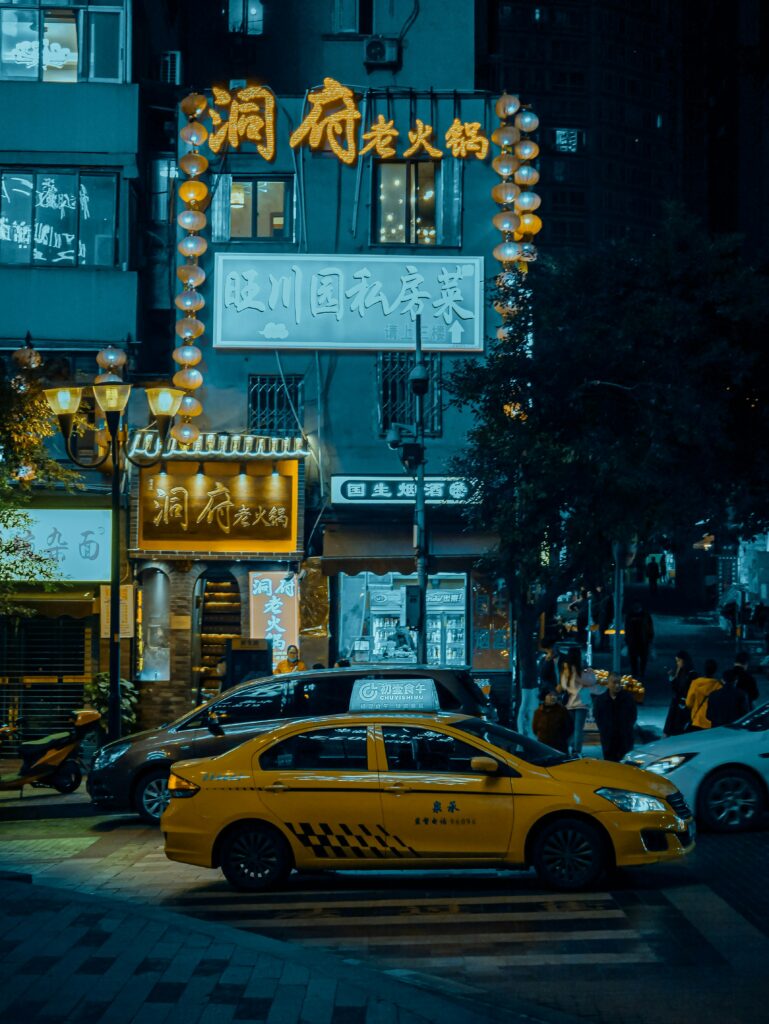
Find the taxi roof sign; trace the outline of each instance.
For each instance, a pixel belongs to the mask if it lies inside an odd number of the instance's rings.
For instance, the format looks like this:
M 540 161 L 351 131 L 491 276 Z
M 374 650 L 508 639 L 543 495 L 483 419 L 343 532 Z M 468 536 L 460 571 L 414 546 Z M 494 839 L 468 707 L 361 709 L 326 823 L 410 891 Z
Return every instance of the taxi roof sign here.
M 389 679 L 362 678 L 355 681 L 351 695 L 349 708 L 351 712 L 365 713 L 377 711 L 411 711 L 438 712 L 440 708 L 435 682 L 431 678 L 419 677 L 415 678 Z

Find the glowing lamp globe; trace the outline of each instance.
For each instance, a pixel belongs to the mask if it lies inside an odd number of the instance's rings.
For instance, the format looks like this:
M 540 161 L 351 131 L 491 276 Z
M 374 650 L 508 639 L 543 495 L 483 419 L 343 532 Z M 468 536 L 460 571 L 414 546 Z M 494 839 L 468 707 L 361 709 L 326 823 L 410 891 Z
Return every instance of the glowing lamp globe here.
M 44 393 L 50 407 L 54 414 L 58 415 L 74 415 L 77 411 L 81 402 L 84 388 L 80 387 L 57 387 L 59 388 L 46 389 Z
M 203 382 L 202 374 L 197 370 L 191 367 L 187 367 L 174 374 L 172 379 L 175 387 L 187 390 L 196 390 L 202 386 Z
M 184 142 L 192 146 L 199 146 L 204 144 L 208 137 L 208 132 L 204 125 L 196 121 L 191 121 L 181 129 L 180 135 Z
M 520 187 L 512 182 L 501 182 L 492 189 L 491 195 L 495 202 L 508 205 L 513 203 L 520 192 Z
M 197 93 L 192 93 L 181 99 L 180 107 L 183 113 L 190 118 L 197 118 L 207 109 L 208 103 L 206 98 L 203 94 Z
M 532 191 L 523 191 L 515 201 L 515 209 L 521 213 L 532 212 L 538 209 L 541 204 L 541 197 L 536 193 Z
M 177 216 L 177 223 L 183 230 L 191 232 L 203 230 L 207 224 L 207 219 L 204 213 L 196 210 L 184 210 Z
M 515 118 L 515 125 L 523 132 L 529 133 L 535 131 L 539 126 L 539 118 L 533 111 L 527 110 L 523 110 L 518 112 Z
M 206 251 L 208 246 L 205 238 L 197 235 L 188 235 L 180 241 L 177 247 L 177 251 L 186 258 L 202 256 Z
M 193 289 L 186 289 L 174 298 L 175 304 L 178 309 L 183 312 L 196 312 L 203 308 L 205 304 L 205 300 L 201 294 Z
M 183 366 L 195 366 L 202 360 L 202 352 L 198 347 L 191 345 L 183 345 L 175 349 L 172 354 L 172 357 L 175 362 Z
M 207 197 L 210 191 L 205 183 L 194 179 L 182 183 L 179 187 L 179 195 L 183 202 L 188 203 L 202 203 Z
M 539 154 L 539 145 L 530 139 L 526 139 L 519 142 L 515 145 L 515 154 L 522 160 L 534 160 Z
M 93 385 L 94 397 L 100 409 L 105 413 L 115 412 L 122 413 L 126 406 L 130 396 L 132 385 L 125 383 L 102 383 Z
M 500 154 L 492 160 L 492 168 L 502 177 L 510 177 L 520 166 L 520 161 L 516 158 L 507 154 Z
M 99 352 L 96 357 L 96 361 L 99 366 L 105 370 L 111 370 L 113 371 L 122 367 L 126 364 L 127 358 L 126 353 L 121 349 L 112 346 L 108 346 Z
M 512 262 L 521 257 L 522 245 L 516 242 L 502 242 L 495 247 L 493 251 L 494 258 L 503 263 Z
M 192 394 L 185 394 L 180 402 L 179 413 L 185 417 L 196 417 L 202 413 L 202 405 Z
M 531 165 L 526 165 L 521 167 L 515 172 L 514 179 L 517 184 L 527 186 L 536 184 L 539 180 L 539 171 Z
M 505 93 L 496 101 L 495 108 L 496 115 L 502 120 L 513 117 L 520 108 L 520 100 L 517 96 Z
M 194 263 L 187 263 L 179 266 L 176 271 L 178 279 L 184 284 L 194 288 L 200 287 L 206 281 L 206 275 L 204 270 L 198 265 Z
M 203 322 L 193 317 L 187 317 L 177 321 L 175 325 L 175 332 L 177 336 L 185 342 L 194 340 L 202 336 L 205 330 L 205 326 Z
M 515 213 L 511 211 L 503 211 L 496 214 L 492 219 L 493 224 L 499 231 L 511 233 L 519 229 L 520 217 Z
M 178 411 L 183 395 L 182 390 L 165 387 L 158 387 L 154 388 L 147 388 L 146 391 L 148 402 L 151 411 L 154 416 L 166 416 L 173 417 Z
M 209 163 L 206 157 L 199 153 L 191 152 L 182 156 L 179 161 L 179 166 L 184 173 L 191 177 L 196 177 L 204 173 L 208 169 Z
M 179 444 L 186 445 L 194 443 L 200 435 L 200 431 L 198 427 L 193 424 L 183 422 L 173 426 L 171 430 L 171 435 Z

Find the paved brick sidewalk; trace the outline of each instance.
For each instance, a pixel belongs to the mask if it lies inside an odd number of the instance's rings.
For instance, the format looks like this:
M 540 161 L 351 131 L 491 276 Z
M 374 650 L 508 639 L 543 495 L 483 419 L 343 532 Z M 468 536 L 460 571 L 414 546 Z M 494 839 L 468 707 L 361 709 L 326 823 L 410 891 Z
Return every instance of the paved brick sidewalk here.
M 357 963 L 259 936 L 121 900 L 0 878 L 0 1019 L 9 1024 L 31 1024 L 35 1022 L 85 1024 L 257 1024 L 487 1024 L 572 1024 L 573 1019 L 554 1011 L 540 1011 L 529 1006 L 510 1009 L 483 1002 L 481 992 L 445 981 L 439 994 Z M 435 986 L 437 980 L 424 978 L 425 983 Z

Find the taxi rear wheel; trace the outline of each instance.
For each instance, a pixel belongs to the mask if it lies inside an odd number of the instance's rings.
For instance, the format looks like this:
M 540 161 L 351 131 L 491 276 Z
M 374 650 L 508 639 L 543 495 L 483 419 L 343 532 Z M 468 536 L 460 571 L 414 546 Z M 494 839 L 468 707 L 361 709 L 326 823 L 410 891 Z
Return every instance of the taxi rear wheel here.
M 539 877 L 547 886 L 561 890 L 571 890 L 587 888 L 596 882 L 608 865 L 603 839 L 598 830 L 587 822 L 574 818 L 560 818 L 544 826 L 537 836 L 533 846 L 531 860 Z
M 240 891 L 260 891 L 273 887 L 286 878 L 291 871 L 291 855 L 288 845 L 280 834 L 270 828 L 256 824 L 238 826 L 225 837 L 221 846 L 220 861 L 222 871 L 229 884 Z

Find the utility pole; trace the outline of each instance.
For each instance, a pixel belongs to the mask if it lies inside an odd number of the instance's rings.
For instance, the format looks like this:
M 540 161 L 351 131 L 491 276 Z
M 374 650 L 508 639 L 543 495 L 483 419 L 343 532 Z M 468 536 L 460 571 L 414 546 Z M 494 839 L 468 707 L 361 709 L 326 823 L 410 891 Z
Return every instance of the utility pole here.
M 416 316 L 415 366 L 408 379 L 415 401 L 415 426 L 414 433 L 419 452 L 419 456 L 416 468 L 416 483 L 417 487 L 415 507 L 414 541 L 419 597 L 419 628 L 417 636 L 417 662 L 423 665 L 427 663 L 426 600 L 427 582 L 427 564 L 428 560 L 425 487 L 424 401 L 429 385 L 428 373 L 422 357 L 421 336 L 421 315 Z
M 623 579 L 625 547 L 616 541 L 613 545 L 614 565 L 614 630 L 612 650 L 612 671 L 621 675 L 622 622 L 623 586 Z
M 416 316 L 415 364 L 409 375 L 409 386 L 414 398 L 414 425 L 392 422 L 387 432 L 386 440 L 389 447 L 399 452 L 400 459 L 405 471 L 415 479 L 416 489 L 414 513 L 413 536 L 418 593 L 418 616 L 416 654 L 418 664 L 427 664 L 426 601 L 429 548 L 427 528 L 425 489 L 425 461 L 424 400 L 429 388 L 429 374 L 422 355 L 421 338 L 421 315 Z

